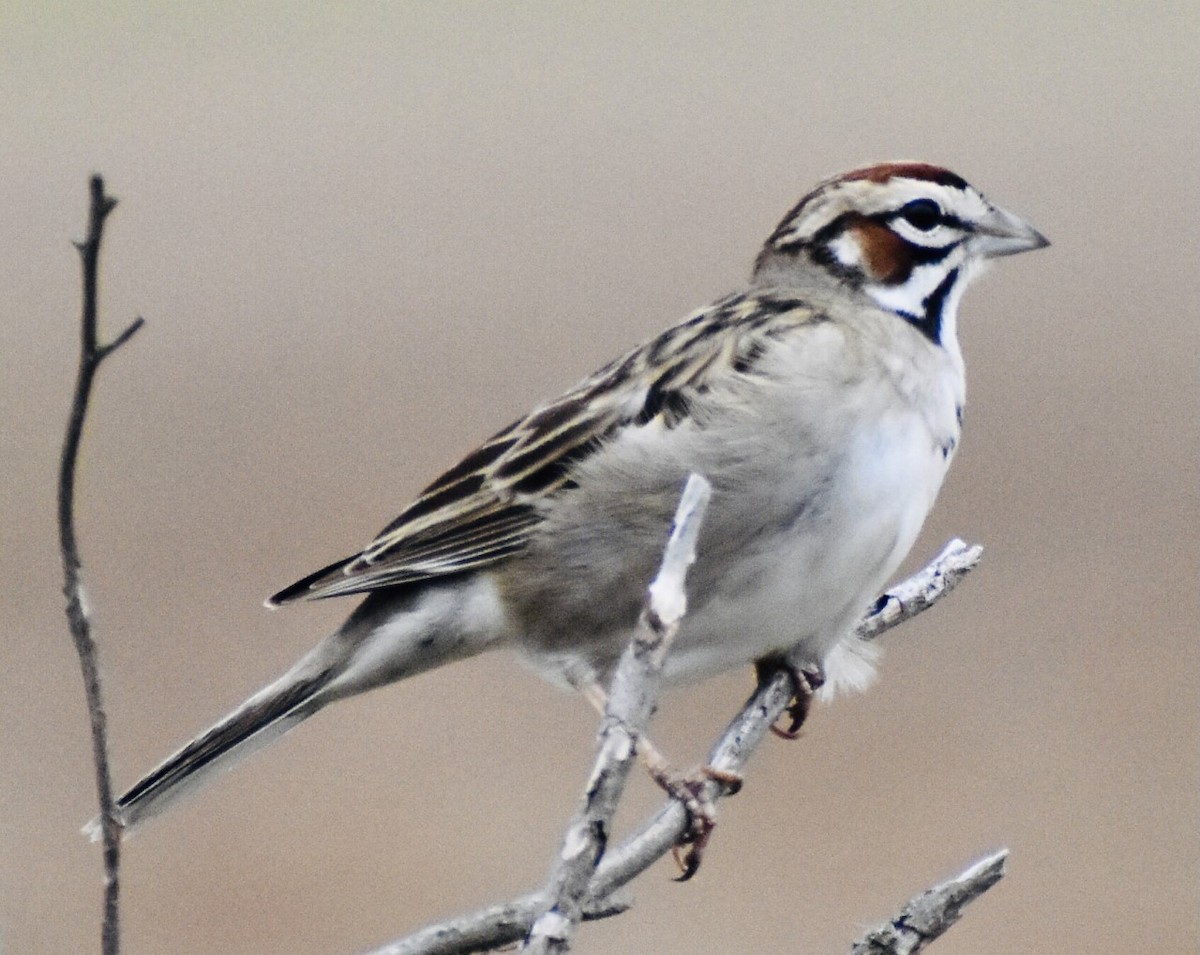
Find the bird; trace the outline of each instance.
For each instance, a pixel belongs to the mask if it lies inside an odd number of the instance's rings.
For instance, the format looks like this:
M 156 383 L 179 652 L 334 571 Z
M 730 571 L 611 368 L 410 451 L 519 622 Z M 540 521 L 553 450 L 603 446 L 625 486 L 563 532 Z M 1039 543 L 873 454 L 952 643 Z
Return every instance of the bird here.
M 689 473 L 706 477 L 713 490 L 688 582 L 689 606 L 663 668 L 666 683 L 690 683 L 736 667 L 785 659 L 825 694 L 862 688 L 873 678 L 875 650 L 855 635 L 854 625 L 907 555 L 932 507 L 959 443 L 965 398 L 964 363 L 956 331 L 962 292 L 992 259 L 1048 246 L 1046 237 L 947 169 L 919 161 L 871 164 L 822 181 L 788 212 L 760 249 L 747 286 L 692 314 L 495 434 L 430 484 L 360 552 L 310 574 L 270 597 L 268 607 L 353 594 L 361 598 L 346 620 L 280 677 L 160 764 L 117 800 L 115 815 L 126 833 L 195 787 L 332 703 L 498 647 L 516 648 L 552 684 L 586 692 L 604 686 L 636 625 L 647 585 L 656 570 L 681 489 Z

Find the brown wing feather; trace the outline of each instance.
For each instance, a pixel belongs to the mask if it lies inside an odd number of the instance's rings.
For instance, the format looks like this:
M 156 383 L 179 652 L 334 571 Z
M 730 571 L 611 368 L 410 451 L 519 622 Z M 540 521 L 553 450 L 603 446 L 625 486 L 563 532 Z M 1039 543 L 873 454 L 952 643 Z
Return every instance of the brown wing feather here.
M 358 555 L 341 560 L 304 578 L 268 599 L 268 605 L 357 593 L 480 569 L 520 551 L 542 519 L 536 502 L 571 488 L 571 468 L 624 425 L 644 425 L 658 418 L 671 428 L 688 415 L 688 407 L 714 375 L 751 375 L 769 337 L 813 322 L 813 312 L 792 295 L 762 291 L 731 296 L 701 311 L 588 378 L 560 398 L 537 409 L 497 434 L 437 479 Z

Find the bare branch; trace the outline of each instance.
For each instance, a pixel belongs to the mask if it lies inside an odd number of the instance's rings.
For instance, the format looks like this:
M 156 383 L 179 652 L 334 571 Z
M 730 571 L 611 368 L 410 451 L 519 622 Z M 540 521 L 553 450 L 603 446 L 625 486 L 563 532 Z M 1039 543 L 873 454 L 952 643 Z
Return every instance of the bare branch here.
M 105 345 L 101 346 L 97 349 L 97 360 L 102 360 L 129 340 L 144 324 L 144 318 L 138 317 L 111 342 Z
M 58 520 L 67 614 L 70 631 L 79 657 L 91 727 L 94 764 L 102 830 L 105 884 L 102 948 L 104 955 L 115 955 L 119 950 L 119 894 L 120 826 L 115 813 L 108 759 L 106 719 L 102 704 L 95 643 L 93 639 L 74 522 L 74 506 L 77 464 L 85 418 L 95 375 L 103 359 L 131 338 L 143 323 L 139 317 L 111 343 L 100 346 L 97 335 L 98 265 L 104 222 L 117 200 L 105 194 L 102 177 L 94 175 L 90 182 L 90 208 L 88 232 L 84 241 L 75 243 L 81 257 L 83 288 L 80 363 L 61 456 L 58 492 Z
M 457 955 L 488 950 L 512 943 L 524 937 L 547 902 L 542 893 L 534 893 L 510 903 L 447 920 L 373 951 L 368 955 Z M 614 892 L 647 869 L 677 844 L 689 825 L 685 808 L 672 799 L 651 816 L 635 833 L 618 846 L 605 852 L 592 878 L 582 904 L 584 918 L 598 918 L 624 910 L 625 906 L 606 904 Z M 872 639 L 941 601 L 978 564 L 983 548 L 967 545 L 956 539 L 948 543 L 934 560 L 916 574 L 887 591 L 859 624 L 857 633 L 865 639 Z M 716 769 L 739 772 L 790 702 L 792 690 L 788 676 L 781 672 L 759 686 L 711 750 L 709 763 Z M 724 787 L 714 782 L 708 795 L 715 800 L 724 795 Z
M 868 933 L 851 949 L 851 955 L 915 955 L 958 921 L 965 906 L 996 884 L 1004 875 L 1008 849 L 1002 849 L 975 862 L 959 875 L 929 889 L 906 904 L 895 918 Z
M 583 805 L 568 827 L 558 862 L 546 889 L 546 901 L 526 940 L 525 950 L 540 955 L 557 955 L 569 951 L 571 939 L 582 917 L 584 903 L 592 873 L 606 849 L 609 829 L 635 756 L 637 742 L 645 730 L 657 703 L 662 666 L 686 610 L 685 575 L 695 559 L 696 541 L 711 492 L 710 483 L 700 475 L 691 474 L 682 493 L 659 572 L 649 587 L 637 634 L 626 649 L 614 675 L 599 736 L 597 756 L 584 793 Z
M 861 639 L 872 640 L 881 634 L 923 611 L 955 587 L 980 561 L 984 549 L 979 545 L 968 545 L 960 539 L 956 538 L 948 542 L 941 551 L 926 567 L 881 596 L 872 611 L 866 615 L 856 628 Z
M 857 631 L 870 640 L 925 610 L 944 597 L 978 564 L 983 549 L 977 545 L 969 547 L 956 539 L 948 543 L 934 560 L 920 571 L 893 587 L 877 601 L 875 608 L 861 620 Z M 599 867 L 591 888 L 591 898 L 599 899 L 633 879 L 674 846 L 683 834 L 688 823 L 686 811 L 676 801 L 665 805 L 628 840 L 608 853 Z M 759 686 L 710 752 L 709 764 L 720 770 L 739 772 L 791 700 L 792 688 L 787 674 L 780 672 Z M 715 800 L 724 796 L 724 788 L 713 782 L 708 795 Z

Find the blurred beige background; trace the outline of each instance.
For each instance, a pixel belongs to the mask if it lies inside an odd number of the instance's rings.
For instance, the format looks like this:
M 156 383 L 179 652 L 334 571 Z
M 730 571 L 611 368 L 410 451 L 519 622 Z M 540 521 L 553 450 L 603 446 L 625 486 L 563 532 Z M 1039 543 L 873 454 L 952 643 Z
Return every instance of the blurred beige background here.
M 343 4 L 316 11 L 292 4 L 0 2 L 0 450 L 4 587 L 0 678 L 0 951 L 97 951 L 100 857 L 77 833 L 95 806 L 81 688 L 61 609 L 52 481 L 75 362 L 78 268 L 68 240 L 83 234 L 86 175 L 100 170 L 121 202 L 106 236 L 102 308 L 110 334 L 140 313 L 148 326 L 102 373 L 83 464 L 79 524 L 102 650 L 116 780 L 121 787 L 289 664 L 351 607 L 343 601 L 267 614 L 264 595 L 364 543 L 436 472 L 527 407 L 742 281 L 761 240 L 817 178 L 869 160 L 910 156 L 949 165 L 1052 237 L 1050 251 L 1005 262 L 967 297 L 962 324 L 971 391 L 965 444 L 913 561 L 957 534 L 987 545 L 984 567 L 944 606 L 888 637 L 882 679 L 868 694 L 819 709 L 802 742 L 765 746 L 693 884 L 673 885 L 667 863 L 642 878 L 631 914 L 584 930 L 580 953 L 836 952 L 916 891 L 999 844 L 1012 847 L 1010 874 L 938 948 L 945 953 L 1195 951 L 1198 934 L 1198 458 L 1200 18 L 1196 4 L 662 4 Z M 135 838 L 124 861 L 126 952 L 347 953 L 539 883 L 590 763 L 594 717 L 504 656 L 491 656 L 338 706 Z M 748 671 L 668 696 L 654 732 L 681 763 L 697 758 L 751 686 Z M 657 801 L 639 782 L 625 824 Z

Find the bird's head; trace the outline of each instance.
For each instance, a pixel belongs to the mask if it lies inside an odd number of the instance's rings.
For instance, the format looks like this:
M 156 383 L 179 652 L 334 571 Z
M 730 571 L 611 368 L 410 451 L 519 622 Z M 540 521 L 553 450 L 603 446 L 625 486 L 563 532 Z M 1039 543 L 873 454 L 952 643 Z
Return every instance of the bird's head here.
M 903 317 L 939 344 L 953 335 L 956 308 L 963 289 L 989 259 L 1045 247 L 1049 241 L 1031 225 L 994 204 L 955 173 L 933 165 L 911 162 L 894 162 L 857 169 L 822 182 L 790 211 L 767 241 L 755 264 L 754 281 L 760 285 L 784 285 L 812 280 L 815 275 L 862 292 L 881 307 Z

